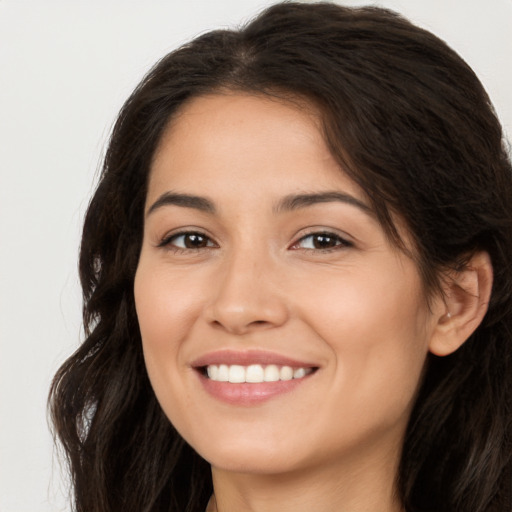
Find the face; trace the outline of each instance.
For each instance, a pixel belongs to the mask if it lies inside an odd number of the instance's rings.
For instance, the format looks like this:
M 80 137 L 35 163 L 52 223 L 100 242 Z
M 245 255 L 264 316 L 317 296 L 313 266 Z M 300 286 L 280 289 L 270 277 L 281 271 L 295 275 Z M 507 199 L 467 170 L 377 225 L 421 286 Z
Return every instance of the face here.
M 279 473 L 366 457 L 368 461 L 398 453 L 435 324 L 425 301 L 422 284 L 415 263 L 391 244 L 372 211 L 363 191 L 344 174 L 329 152 L 319 131 L 319 122 L 312 110 L 264 97 L 232 93 L 198 97 L 187 104 L 165 132 L 152 164 L 147 197 L 143 244 L 135 280 L 135 300 L 149 378 L 164 412 L 182 435 L 214 467 L 243 472 Z

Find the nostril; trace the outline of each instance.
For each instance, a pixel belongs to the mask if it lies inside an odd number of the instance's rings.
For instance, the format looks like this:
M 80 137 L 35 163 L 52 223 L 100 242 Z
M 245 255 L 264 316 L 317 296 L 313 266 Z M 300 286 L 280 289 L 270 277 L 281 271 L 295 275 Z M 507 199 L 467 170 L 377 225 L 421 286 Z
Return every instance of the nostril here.
M 258 297 L 245 297 L 243 300 L 239 298 L 235 300 L 227 294 L 218 298 L 210 304 L 205 312 L 205 318 L 211 327 L 217 329 L 222 328 L 229 332 L 239 334 L 243 334 L 253 329 L 260 330 L 281 325 L 287 320 L 287 310 L 285 304 L 279 299 L 274 299 Z

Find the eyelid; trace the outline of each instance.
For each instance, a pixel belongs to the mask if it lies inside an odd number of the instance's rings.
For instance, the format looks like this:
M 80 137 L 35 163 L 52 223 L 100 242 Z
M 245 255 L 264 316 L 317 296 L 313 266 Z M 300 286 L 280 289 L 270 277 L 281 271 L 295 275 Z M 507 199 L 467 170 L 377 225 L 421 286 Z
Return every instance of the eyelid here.
M 219 247 L 213 238 L 202 229 L 191 226 L 192 227 L 179 228 L 165 234 L 157 244 L 157 247 L 162 248 L 168 248 L 178 252 L 181 251 L 199 251 L 203 249 L 207 249 Z M 171 243 L 173 239 L 186 236 L 187 235 L 199 235 L 207 239 L 212 245 L 208 245 L 205 247 L 189 248 L 176 246 Z
M 350 240 L 349 236 L 331 228 L 317 227 L 313 227 L 306 231 L 295 237 L 295 241 L 289 246 L 289 250 L 299 250 L 319 252 L 327 252 L 352 247 L 354 246 L 354 242 Z M 207 233 L 204 229 L 193 226 L 183 228 L 178 228 L 167 233 L 155 244 L 159 248 L 169 248 L 176 252 L 183 251 L 188 251 L 197 252 L 205 249 L 218 248 L 219 246 L 212 236 Z M 337 240 L 338 243 L 331 247 L 320 248 L 310 247 L 309 248 L 299 247 L 299 244 L 305 240 L 316 235 L 330 237 Z M 203 247 L 182 247 L 172 244 L 172 241 L 180 237 L 184 237 L 188 235 L 199 235 L 207 239 L 207 245 Z
M 308 232 L 301 234 L 292 244 L 289 249 L 296 250 L 327 252 L 346 248 L 353 247 L 354 243 L 350 240 L 348 236 L 340 233 L 332 229 L 323 228 L 317 227 L 319 228 L 313 228 Z M 311 248 L 297 247 L 301 242 L 316 235 L 317 236 L 322 235 L 334 238 L 340 241 L 335 246 L 323 248 Z

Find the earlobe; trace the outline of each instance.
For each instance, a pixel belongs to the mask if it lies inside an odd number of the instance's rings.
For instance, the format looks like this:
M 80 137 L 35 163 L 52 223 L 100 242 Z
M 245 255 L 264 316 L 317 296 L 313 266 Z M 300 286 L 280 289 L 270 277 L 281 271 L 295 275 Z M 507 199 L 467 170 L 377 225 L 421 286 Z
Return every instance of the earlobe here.
M 439 356 L 446 356 L 457 350 L 471 335 L 482 321 L 487 311 L 492 289 L 493 275 L 492 263 L 487 252 L 478 252 L 473 255 L 463 270 L 450 274 L 443 284 L 443 296 L 444 310 L 438 317 L 436 326 L 429 345 L 430 352 Z

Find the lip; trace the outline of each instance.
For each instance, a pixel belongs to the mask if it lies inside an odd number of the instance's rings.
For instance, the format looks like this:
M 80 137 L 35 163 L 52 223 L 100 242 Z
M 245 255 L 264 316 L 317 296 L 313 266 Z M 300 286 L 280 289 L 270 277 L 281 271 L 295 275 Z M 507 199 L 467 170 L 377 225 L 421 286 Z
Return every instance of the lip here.
M 255 383 L 234 383 L 214 381 L 208 378 L 203 370 L 206 366 L 215 364 L 240 365 L 247 366 L 251 364 L 286 366 L 294 368 L 311 368 L 318 369 L 317 365 L 271 352 L 256 350 L 239 351 L 227 350 L 221 350 L 206 354 L 193 361 L 192 365 L 205 391 L 215 399 L 228 404 L 238 406 L 252 406 L 261 404 L 273 398 L 286 394 L 307 383 L 316 372 L 311 373 L 302 378 L 283 381 Z
M 223 364 L 231 365 L 238 364 L 243 366 L 247 366 L 251 364 L 269 365 L 274 364 L 278 366 L 290 366 L 294 368 L 315 368 L 319 366 L 306 361 L 302 361 L 280 354 L 269 351 L 254 350 L 238 351 L 225 349 L 205 354 L 192 362 L 191 366 L 197 369 L 206 366 L 216 364 L 216 365 Z

